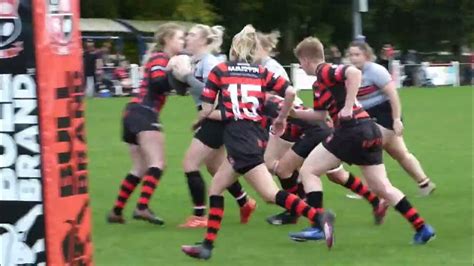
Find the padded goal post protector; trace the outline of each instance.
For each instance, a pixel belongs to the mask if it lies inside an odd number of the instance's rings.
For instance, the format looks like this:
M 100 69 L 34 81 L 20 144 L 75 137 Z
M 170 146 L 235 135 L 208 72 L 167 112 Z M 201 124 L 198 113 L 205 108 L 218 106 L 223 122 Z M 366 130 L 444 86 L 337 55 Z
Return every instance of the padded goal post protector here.
M 91 218 L 87 179 L 88 175 L 84 121 L 84 94 L 81 38 L 79 28 L 79 0 L 0 0 L 0 93 L 0 265 L 32 264 L 37 265 L 92 265 Z

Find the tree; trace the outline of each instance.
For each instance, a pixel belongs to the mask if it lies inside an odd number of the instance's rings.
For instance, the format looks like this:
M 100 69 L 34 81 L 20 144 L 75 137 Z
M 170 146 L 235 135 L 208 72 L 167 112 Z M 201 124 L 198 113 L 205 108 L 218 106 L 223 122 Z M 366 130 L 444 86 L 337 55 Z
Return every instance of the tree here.
M 232 36 L 239 31 L 247 24 L 252 24 L 259 30 L 264 31 L 279 30 L 282 34 L 279 59 L 287 63 L 295 60 L 292 51 L 297 42 L 307 36 L 318 36 L 326 45 L 335 44 L 340 48 L 345 48 L 352 39 L 352 1 L 346 0 L 239 0 L 152 0 L 81 0 L 82 17 L 93 17 L 164 20 L 181 20 L 209 24 L 220 24 L 226 28 L 224 51 L 229 47 Z M 451 50 L 457 51 L 461 45 L 468 44 L 474 45 L 474 14 L 474 0 L 369 0 L 369 13 L 363 13 L 363 30 L 371 46 L 378 47 L 389 42 L 402 49 L 415 49 L 424 51 Z
M 92 0 L 81 0 L 81 17 L 110 18 L 136 19 L 143 20 L 177 20 L 190 21 L 200 23 L 212 23 L 216 20 L 217 16 L 212 7 L 207 1 L 203 0 L 123 0 L 119 1 L 113 0 L 102 0 L 98 1 Z
M 471 11 L 474 10 L 474 1 L 468 0 L 378 0 L 373 2 L 371 7 L 372 17 L 371 26 L 368 30 L 369 39 L 373 39 L 375 43 L 380 44 L 383 42 L 392 42 L 402 49 L 415 49 L 427 51 L 434 51 L 440 49 L 452 50 L 452 49 L 468 42 L 469 36 L 468 32 L 472 32 L 474 25 L 474 16 Z

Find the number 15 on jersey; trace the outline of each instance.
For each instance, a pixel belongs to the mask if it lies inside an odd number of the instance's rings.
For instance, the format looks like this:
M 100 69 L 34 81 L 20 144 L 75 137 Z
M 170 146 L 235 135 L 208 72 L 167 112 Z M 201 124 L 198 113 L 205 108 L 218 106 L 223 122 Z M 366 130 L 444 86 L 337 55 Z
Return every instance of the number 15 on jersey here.
M 242 110 L 246 117 L 251 119 L 259 117 L 258 116 L 257 110 L 260 104 L 257 96 L 252 96 L 248 94 L 251 92 L 255 95 L 255 92 L 260 93 L 262 88 L 258 85 L 244 84 L 230 84 L 228 88 L 232 104 L 232 108 L 235 119 L 243 119 L 242 114 Z M 240 101 L 238 100 L 240 95 Z

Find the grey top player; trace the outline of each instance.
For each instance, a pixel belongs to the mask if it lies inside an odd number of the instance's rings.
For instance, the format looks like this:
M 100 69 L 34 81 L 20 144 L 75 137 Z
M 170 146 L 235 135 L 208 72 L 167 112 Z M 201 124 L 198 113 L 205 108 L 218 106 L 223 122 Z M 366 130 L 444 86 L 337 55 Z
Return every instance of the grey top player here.
M 435 190 L 436 186 L 426 175 L 420 163 L 414 155 L 410 153 L 405 143 L 402 135 L 404 128 L 401 118 L 401 105 L 397 90 L 388 71 L 381 65 L 372 62 L 374 58 L 372 48 L 365 42 L 355 41 L 350 46 L 350 59 L 352 63 L 362 71 L 362 86 L 359 90 L 357 98 L 364 108 L 372 118 L 376 119 L 381 131 L 383 135 L 383 142 L 384 148 L 391 157 L 398 161 L 411 177 L 417 182 L 420 189 L 420 195 L 427 196 Z
M 401 136 L 403 131 L 403 124 L 401 118 L 401 105 L 397 90 L 387 69 L 380 65 L 373 62 L 373 54 L 370 47 L 365 43 L 354 42 L 349 49 L 351 63 L 361 70 L 363 75 L 362 79 L 362 83 L 357 95 L 357 99 L 364 108 L 372 117 L 376 119 L 378 124 L 389 130 L 393 131 L 397 136 Z
M 189 91 L 194 100 L 197 107 L 200 108 L 201 104 L 200 97 L 208 76 L 210 72 L 219 62 L 219 61 L 215 56 L 210 53 L 199 55 L 193 58 L 193 74 L 186 77 L 186 80 L 189 86 L 190 86 Z
M 392 81 L 391 75 L 389 73 L 383 66 L 373 62 L 367 62 L 363 65 L 362 72 L 363 76 L 362 81 L 362 85 L 359 90 L 357 98 L 364 108 L 365 109 L 369 109 L 371 108 L 389 101 L 387 94 L 383 89 Z

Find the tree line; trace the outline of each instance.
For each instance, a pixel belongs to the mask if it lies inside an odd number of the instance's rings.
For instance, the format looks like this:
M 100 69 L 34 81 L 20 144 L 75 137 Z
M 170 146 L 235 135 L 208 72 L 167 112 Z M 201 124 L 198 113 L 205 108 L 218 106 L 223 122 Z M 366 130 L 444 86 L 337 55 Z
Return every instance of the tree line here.
M 293 47 L 298 41 L 307 36 L 318 36 L 325 44 L 333 44 L 341 48 L 347 47 L 352 38 L 352 0 L 346 0 L 230 0 L 81 0 L 81 17 L 137 19 L 146 20 L 181 20 L 209 24 L 218 24 L 226 27 L 227 32 L 225 46 L 229 46 L 231 36 L 241 29 L 245 24 L 251 23 L 258 29 L 264 31 L 279 30 L 283 35 L 279 46 L 280 58 L 284 61 L 291 61 Z M 462 46 L 467 46 L 474 50 L 474 0 L 369 0 L 369 12 L 362 14 L 363 30 L 368 42 L 375 48 L 379 48 L 385 43 L 390 43 L 400 50 L 412 49 L 427 52 L 444 50 L 459 53 Z

